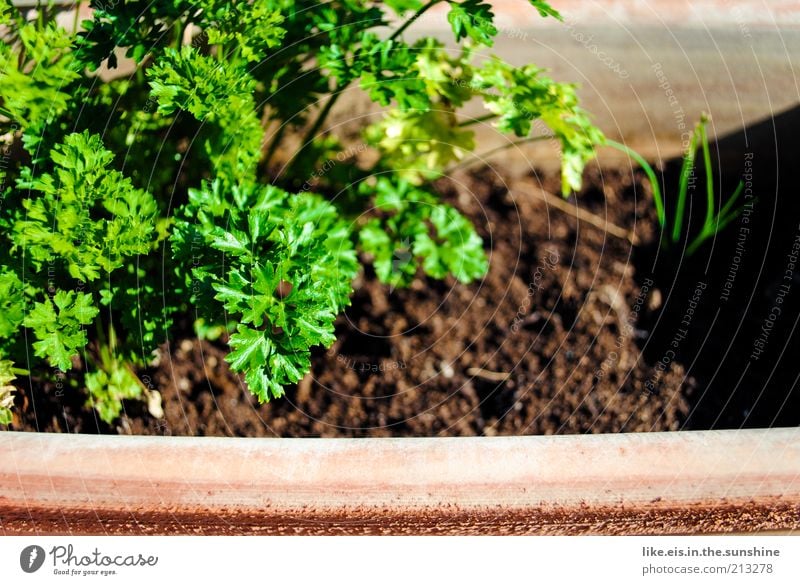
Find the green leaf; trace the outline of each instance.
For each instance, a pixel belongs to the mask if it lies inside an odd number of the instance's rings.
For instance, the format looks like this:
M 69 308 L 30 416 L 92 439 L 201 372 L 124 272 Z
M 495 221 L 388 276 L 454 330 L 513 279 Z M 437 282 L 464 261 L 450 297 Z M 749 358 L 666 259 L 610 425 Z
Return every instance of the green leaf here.
M 449 273 L 463 283 L 468 283 L 485 275 L 488 269 L 488 262 L 484 252 L 481 239 L 470 222 L 455 209 L 446 205 L 439 205 L 431 211 L 430 220 L 436 231 L 433 237 L 426 232 L 418 235 L 414 243 L 414 254 L 424 257 L 423 268 L 428 275 L 437 278 L 442 278 Z
M 450 2 L 451 8 L 447 17 L 458 42 L 467 37 L 476 42 L 491 47 L 498 30 L 494 25 L 494 15 L 489 4 L 476 0 L 465 0 L 461 2 Z
M 543 0 L 530 0 L 530 2 L 539 12 L 542 17 L 551 17 L 555 18 L 560 21 L 563 21 L 563 18 L 559 12 L 555 9 L 547 2 Z
M 266 2 L 241 3 L 234 6 L 228 2 L 211 1 L 206 10 L 213 13 L 210 17 L 215 19 L 207 29 L 208 42 L 212 44 L 231 44 L 237 47 L 242 57 L 249 62 L 259 61 L 267 57 L 267 50 L 279 45 L 287 30 L 279 26 L 284 20 L 282 15 Z
M 250 254 L 248 237 L 242 232 L 234 230 L 232 232 L 219 229 L 212 238 L 211 245 L 217 250 L 238 256 L 246 256 Z
M 263 400 L 282 395 L 284 385 L 296 382 L 310 369 L 310 348 L 319 345 L 328 346 L 334 341 L 333 324 L 338 312 L 350 302 L 351 282 L 357 271 L 358 264 L 346 224 L 339 218 L 335 208 L 319 197 L 308 193 L 291 195 L 273 185 L 240 189 L 237 204 L 217 217 L 206 216 L 195 226 L 200 240 L 225 253 L 224 262 L 195 263 L 194 277 L 208 279 L 215 294 L 212 300 L 222 304 L 227 318 L 237 321 L 239 325 L 229 342 L 234 351 L 227 357 L 232 369 L 243 373 L 251 391 Z M 221 313 L 216 306 L 202 306 L 205 327 L 220 319 Z M 194 193 L 191 204 L 200 204 L 213 198 L 211 194 Z M 181 235 L 178 250 L 187 255 L 186 237 Z M 190 206 L 187 210 L 187 217 L 196 217 L 201 214 Z M 187 223 L 180 223 L 182 234 Z
M 53 365 L 64 371 L 71 369 L 71 359 L 87 344 L 87 338 L 83 327 L 92 322 L 99 312 L 89 294 L 79 292 L 58 290 L 51 301 L 48 297 L 42 302 L 36 302 L 33 308 L 24 321 L 25 326 L 32 329 L 38 341 L 33 343 L 35 355 L 46 359 Z
M 294 352 L 274 343 L 265 332 L 256 330 L 240 325 L 229 341 L 232 350 L 227 359 L 234 371 L 244 372 L 249 389 L 263 402 L 284 395 L 283 385 L 299 381 L 310 367 L 310 360 L 305 352 Z
M 417 57 L 416 49 L 398 40 L 381 40 L 372 33 L 364 36 L 361 47 L 355 57 L 358 63 L 357 70 L 361 75 L 360 84 L 361 88 L 368 92 L 372 100 L 384 106 L 389 106 L 393 99 L 401 110 L 427 110 L 431 104 L 424 81 L 417 76 L 413 70 Z
M 130 180 L 109 166 L 114 155 L 104 147 L 99 136 L 85 132 L 68 135 L 62 144 L 57 145 L 49 152 L 56 171 L 34 177 L 29 169 L 23 169 L 17 188 L 38 192 L 39 196 L 30 196 L 21 202 L 27 214 L 13 224 L 14 247 L 24 249 L 38 269 L 50 262 L 50 269 L 63 262 L 72 278 L 91 282 L 122 267 L 128 258 L 149 253 L 157 243 L 156 222 L 157 204 L 148 192 L 134 188 Z
M 258 369 L 262 367 L 266 362 L 272 350 L 271 341 L 265 336 L 265 332 L 256 330 L 240 325 L 235 333 L 231 337 L 229 341 L 232 350 L 226 358 L 228 362 L 235 371 L 245 371 L 249 368 Z
M 383 282 L 394 286 L 407 286 L 413 279 L 420 263 L 426 274 L 435 278 L 443 278 L 450 274 L 466 284 L 486 274 L 488 266 L 481 240 L 470 222 L 452 207 L 439 204 L 432 195 L 403 181 L 394 182 L 382 176 L 376 183 L 376 207 L 380 210 L 391 210 L 393 214 L 386 218 L 369 220 L 361 229 L 359 234 L 361 249 L 372 256 L 377 276 Z M 429 224 L 434 228 L 435 233 L 431 233 Z
M 143 397 L 143 385 L 128 365 L 121 360 L 111 347 L 104 345 L 100 350 L 101 357 L 97 370 L 86 374 L 84 380 L 89 396 L 87 404 L 96 410 L 102 420 L 109 424 L 119 417 L 123 408 L 123 400 L 137 400 Z
M 475 72 L 473 83 L 483 99 L 485 107 L 499 118 L 495 124 L 500 131 L 526 137 L 532 132 L 535 120 L 539 120 L 549 127 L 562 146 L 562 191 L 566 196 L 573 190 L 579 190 L 582 182 L 582 173 L 586 163 L 594 157 L 596 145 L 603 143 L 605 139 L 601 131 L 593 125 L 587 113 L 579 107 L 576 88 L 573 84 L 559 83 L 544 75 L 542 70 L 534 66 L 515 67 L 498 59 L 491 59 Z
M 402 15 L 410 11 L 415 11 L 423 6 L 422 0 L 384 0 L 384 4 L 388 6 L 399 15 Z
M 190 46 L 185 46 L 180 50 L 166 49 L 160 59 L 147 70 L 152 96 L 158 101 L 158 112 L 169 115 L 178 109 L 189 111 L 199 120 L 215 121 L 224 113 L 220 108 L 233 106 L 232 98 L 237 96 L 250 99 L 256 83 L 241 64 L 226 62 L 221 62 Z
M 11 39 L 5 39 L 0 46 L 0 102 L 17 128 L 25 131 L 28 140 L 29 152 L 33 152 L 47 126 L 55 122 L 70 106 L 72 84 L 81 76 L 75 68 L 71 50 L 72 36 L 52 22 L 44 25 L 29 21 L 16 31 L 20 47 L 16 47 Z M 3 18 L 12 18 L 7 12 Z
M 408 111 L 392 110 L 386 114 L 383 120 L 367 128 L 365 132 L 367 139 L 381 151 L 383 164 L 393 169 L 404 179 L 415 184 L 421 184 L 424 180 L 438 178 L 450 163 L 461 160 L 467 153 L 473 150 L 475 145 L 473 132 L 459 127 L 454 113 L 443 108 L 431 111 Z
M 7 339 L 16 336 L 25 316 L 26 303 L 24 287 L 22 282 L 13 270 L 0 265 L 0 339 Z
M 255 178 L 255 170 L 261 155 L 261 149 L 264 133 L 257 114 L 253 96 L 256 89 L 256 81 L 249 72 L 245 62 L 237 60 L 219 60 L 203 53 L 195 46 L 185 46 L 179 51 L 167 48 L 158 61 L 147 70 L 152 96 L 158 104 L 158 112 L 168 116 L 179 110 L 187 111 L 206 128 L 203 148 L 216 174 L 228 187 Z

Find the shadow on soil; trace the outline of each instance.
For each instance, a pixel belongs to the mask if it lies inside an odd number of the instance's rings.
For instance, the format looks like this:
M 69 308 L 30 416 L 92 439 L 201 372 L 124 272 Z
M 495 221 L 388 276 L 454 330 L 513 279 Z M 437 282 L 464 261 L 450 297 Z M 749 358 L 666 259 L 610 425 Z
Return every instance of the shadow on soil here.
M 800 199 L 797 192 L 800 181 L 800 108 L 796 108 L 727 136 L 711 146 L 717 193 L 727 199 L 741 180 L 745 180 L 748 207 L 729 226 L 689 257 L 684 254 L 685 241 L 668 248 L 655 244 L 639 251 L 635 259 L 639 282 L 652 278 L 663 295 L 662 311 L 648 315 L 650 322 L 641 324 L 652 333 L 643 348 L 648 363 L 682 362 L 701 389 L 692 396 L 692 410 L 686 426 L 693 429 L 792 426 L 800 424 L 800 392 L 797 388 L 800 371 L 800 336 L 796 330 L 800 314 Z M 686 205 L 690 233 L 696 233 L 705 213 L 705 174 L 700 161 L 695 186 Z M 681 160 L 672 160 L 665 169 L 667 215 L 674 207 Z

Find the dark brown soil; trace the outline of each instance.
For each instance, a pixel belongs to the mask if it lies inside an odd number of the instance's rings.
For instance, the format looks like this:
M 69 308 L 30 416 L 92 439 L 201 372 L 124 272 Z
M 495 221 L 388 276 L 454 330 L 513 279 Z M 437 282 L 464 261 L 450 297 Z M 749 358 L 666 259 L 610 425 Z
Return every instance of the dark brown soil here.
M 441 193 L 475 221 L 491 255 L 489 275 L 481 282 L 468 285 L 419 277 L 408 290 L 392 290 L 378 282 L 369 269 L 358 279 L 352 305 L 338 324 L 337 341 L 330 350 L 315 352 L 312 374 L 279 401 L 260 406 L 226 365 L 224 346 L 183 338 L 162 349 L 157 364 L 145 374 L 162 394 L 165 418 L 155 420 L 141 403 L 127 403 L 127 413 L 115 428 L 100 424 L 78 390 L 58 392 L 48 386 L 20 391 L 23 422 L 12 427 L 24 430 L 189 435 L 278 436 L 284 437 L 494 435 L 679 430 L 688 415 L 692 380 L 687 381 L 682 364 L 673 359 L 661 373 L 641 356 L 648 333 L 640 323 L 655 321 L 663 295 L 652 281 L 637 282 L 630 242 L 548 206 L 540 191 L 557 192 L 558 179 L 529 177 L 506 183 L 498 173 L 486 168 L 481 173 L 460 175 L 437 185 Z M 585 192 L 574 200 L 582 207 L 649 242 L 656 238 L 653 205 L 638 180 L 619 172 L 603 173 L 596 169 L 590 171 Z

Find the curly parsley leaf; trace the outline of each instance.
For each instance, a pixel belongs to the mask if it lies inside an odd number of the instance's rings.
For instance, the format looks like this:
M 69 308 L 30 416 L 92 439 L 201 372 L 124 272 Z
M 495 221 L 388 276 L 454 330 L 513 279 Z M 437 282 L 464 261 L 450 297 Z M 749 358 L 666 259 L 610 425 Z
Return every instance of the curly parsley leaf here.
M 230 44 L 238 48 L 243 59 L 249 62 L 257 62 L 267 57 L 267 50 L 279 46 L 287 31 L 281 26 L 285 18 L 267 2 L 259 2 L 234 4 L 216 1 L 206 2 L 205 17 L 209 22 L 207 33 L 208 43 L 222 45 Z
M 439 205 L 432 209 L 429 220 L 435 229 L 434 235 L 427 232 L 420 233 L 414 241 L 413 253 L 423 258 L 423 268 L 426 274 L 434 278 L 443 278 L 450 274 L 463 283 L 468 283 L 485 275 L 488 269 L 488 262 L 483 247 L 482 240 L 475 230 L 471 222 L 451 206 Z
M 468 283 L 485 275 L 488 265 L 482 241 L 469 221 L 452 207 L 439 203 L 433 195 L 402 180 L 395 182 L 386 177 L 380 177 L 375 184 L 375 208 L 382 213 L 382 217 L 370 219 L 359 231 L 360 248 L 372 257 L 376 273 L 381 281 L 394 287 L 407 286 L 415 278 L 419 265 L 430 277 L 443 278 L 450 274 L 461 282 Z M 365 183 L 361 187 L 362 192 L 369 193 L 372 187 Z
M 92 282 L 124 265 L 126 258 L 149 253 L 155 244 L 157 206 L 151 194 L 134 187 L 129 179 L 109 167 L 114 155 L 104 148 L 100 137 L 85 133 L 68 135 L 63 144 L 56 145 L 50 154 L 56 172 L 34 176 L 29 168 L 23 169 L 17 187 L 38 195 L 24 198 L 22 204 L 26 213 L 15 222 L 13 229 L 15 248 L 24 249 L 39 270 L 47 262 L 65 263 L 72 278 Z
M 382 155 L 382 164 L 393 169 L 403 178 L 419 185 L 426 179 L 439 177 L 448 164 L 462 159 L 466 154 L 474 149 L 474 133 L 470 130 L 460 128 L 453 112 L 445 110 L 419 111 L 390 110 L 382 121 L 367 128 L 366 133 L 368 140 L 378 148 Z
M 211 184 L 193 195 L 194 204 L 209 203 L 205 211 L 192 212 L 177 223 L 177 253 L 185 253 L 185 242 L 199 238 L 220 255 L 205 257 L 206 261 L 194 269 L 194 278 L 208 283 L 214 292 L 213 301 L 222 305 L 228 318 L 240 323 L 228 342 L 233 349 L 228 359 L 234 371 L 243 372 L 251 391 L 264 401 L 282 395 L 284 385 L 298 381 L 310 368 L 310 348 L 317 345 L 328 346 L 334 341 L 333 324 L 337 315 L 349 302 L 352 281 L 358 265 L 346 225 L 338 218 L 334 207 L 317 196 L 306 193 L 294 195 L 272 186 L 245 188 L 228 197 L 226 204 L 218 198 L 221 186 Z M 210 319 L 215 311 L 208 297 L 196 296 L 195 301 L 210 305 L 204 308 Z
M 575 85 L 557 82 L 543 75 L 543 70 L 531 65 L 516 68 L 498 59 L 492 59 L 474 71 L 473 85 L 479 92 L 487 109 L 498 116 L 496 125 L 499 130 L 522 137 L 528 136 L 533 129 L 534 122 L 539 120 L 549 127 L 562 146 L 562 190 L 565 195 L 581 187 L 583 170 L 587 162 L 595 156 L 595 147 L 604 141 L 603 134 L 591 122 L 587 113 L 580 108 Z
M 24 321 L 25 326 L 32 329 L 38 341 L 33 343 L 35 355 L 45 359 L 64 372 L 72 368 L 71 360 L 88 343 L 84 327 L 90 324 L 97 315 L 99 311 L 90 295 L 85 293 L 59 290 L 51 299 L 47 298 L 42 302 L 36 302 Z
M 551 17 L 555 18 L 560 21 L 564 20 L 563 19 L 562 15 L 547 2 L 544 0 L 529 0 L 532 5 L 538 10 L 539 14 L 543 17 Z
M 384 3 L 400 16 L 410 11 L 415 11 L 420 9 L 423 5 L 422 0 L 384 0 Z
M 498 32 L 494 24 L 494 15 L 490 5 L 479 0 L 465 0 L 461 2 L 450 2 L 451 8 L 447 17 L 457 41 L 467 37 L 477 43 L 491 47 Z

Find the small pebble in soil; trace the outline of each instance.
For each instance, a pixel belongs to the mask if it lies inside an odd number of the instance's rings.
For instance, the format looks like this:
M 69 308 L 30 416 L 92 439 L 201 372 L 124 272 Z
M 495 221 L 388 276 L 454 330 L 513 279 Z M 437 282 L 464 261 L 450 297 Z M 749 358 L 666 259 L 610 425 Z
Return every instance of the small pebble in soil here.
M 447 362 L 442 362 L 441 367 L 441 372 L 444 377 L 448 379 L 452 379 L 455 374 L 454 370 L 451 364 Z

